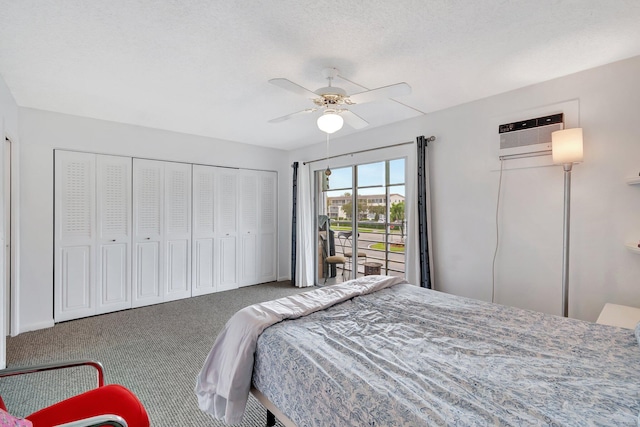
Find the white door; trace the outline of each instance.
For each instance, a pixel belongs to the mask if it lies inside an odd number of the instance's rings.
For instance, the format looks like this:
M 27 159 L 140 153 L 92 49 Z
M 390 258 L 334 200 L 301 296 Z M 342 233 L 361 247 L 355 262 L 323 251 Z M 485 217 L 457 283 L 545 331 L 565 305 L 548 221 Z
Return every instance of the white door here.
M 217 278 L 215 264 L 216 243 L 215 230 L 215 203 L 217 199 L 215 194 L 216 168 L 208 166 L 193 165 L 193 213 L 192 264 L 192 296 L 212 293 L 216 291 Z
M 95 300 L 93 293 L 95 288 L 94 256 L 95 218 L 95 178 L 96 156 L 92 154 L 60 151 L 55 151 L 55 217 L 54 260 L 55 264 L 54 287 L 55 292 L 54 317 L 56 322 L 93 315 L 96 311 Z
M 9 323 L 7 314 L 9 313 L 9 298 L 6 297 L 10 281 L 5 280 L 5 276 L 3 266 L 0 266 L 0 354 L 0 369 L 6 368 L 6 341 L 7 331 Z M 4 208 L 0 205 L 1 210 L 0 215 L 0 223 L 2 226 L 0 232 L 0 248 L 4 248 L 5 241 L 4 220 Z M 4 125 L 3 118 L 0 117 L 0 136 L 4 145 L 5 143 Z M 4 184 L 0 183 L 0 201 L 4 202 L 5 188 Z M 4 161 L 1 156 L 0 158 L 0 178 L 4 178 Z M 5 233 L 11 233 L 8 228 Z M 0 255 L 3 254 L 2 249 L 0 249 Z M 4 146 L 1 155 L 4 155 Z M 7 262 L 5 268 L 10 264 Z M 0 259 L 4 260 L 4 255 Z
M 277 261 L 277 176 L 276 172 L 261 172 L 259 179 L 259 198 L 260 202 L 259 217 L 259 232 L 258 283 L 263 283 L 277 280 L 277 273 L 276 269 Z
M 165 218 L 164 241 L 165 260 L 164 289 L 164 301 L 191 297 L 191 198 L 192 164 L 164 162 L 165 185 L 164 198 Z
M 131 211 L 132 159 L 127 157 L 97 155 L 97 173 L 96 177 L 97 199 L 97 250 L 96 275 L 97 313 L 104 313 L 123 309 L 131 308 Z
M 164 191 L 164 167 L 163 162 L 140 159 L 133 159 L 133 232 L 134 252 L 132 262 L 133 275 L 132 280 L 132 306 L 136 307 L 163 302 L 163 256 L 162 243 L 164 203 L 163 197 Z
M 11 234 L 11 178 L 12 170 L 11 166 L 12 150 L 12 143 L 6 136 L 4 139 L 4 159 L 3 163 L 4 169 L 0 171 L 4 179 L 3 186 L 3 197 L 4 205 L 3 209 L 4 219 L 4 272 L 5 298 L 4 302 L 6 309 L 5 311 L 6 315 L 4 319 L 5 323 L 4 332 L 9 335 L 11 320 L 11 279 L 12 271 Z M 0 134 L 2 131 L 2 127 L 0 124 Z
M 217 217 L 216 222 L 217 249 L 216 256 L 217 261 L 213 269 L 218 272 L 218 290 L 236 289 L 238 285 L 239 256 L 238 233 L 238 223 L 237 219 L 238 211 L 238 171 L 234 169 L 216 168 L 216 193 L 217 197 L 215 208 Z
M 258 268 L 259 256 L 258 252 L 259 210 L 258 175 L 256 171 L 240 171 L 240 178 L 239 201 L 239 208 L 241 256 L 241 269 L 240 286 L 246 286 L 258 283 Z

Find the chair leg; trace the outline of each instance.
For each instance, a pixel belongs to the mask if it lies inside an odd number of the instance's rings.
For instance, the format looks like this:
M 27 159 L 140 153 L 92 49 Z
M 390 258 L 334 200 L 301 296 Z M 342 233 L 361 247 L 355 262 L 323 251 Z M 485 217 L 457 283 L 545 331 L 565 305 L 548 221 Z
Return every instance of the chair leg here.
M 329 273 L 329 264 L 325 262 L 323 266 L 323 270 L 324 280 L 323 285 L 326 284 Z
M 355 269 L 356 273 L 355 274 L 357 278 L 357 276 L 360 263 L 359 262 L 361 258 L 362 258 L 365 264 L 367 261 L 366 255 L 365 257 L 359 257 L 358 258 L 355 265 L 356 267 Z

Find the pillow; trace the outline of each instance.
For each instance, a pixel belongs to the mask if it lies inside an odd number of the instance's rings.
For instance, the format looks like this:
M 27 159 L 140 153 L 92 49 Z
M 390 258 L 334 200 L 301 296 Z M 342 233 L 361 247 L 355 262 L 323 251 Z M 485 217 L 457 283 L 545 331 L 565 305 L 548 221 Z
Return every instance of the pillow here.
M 32 423 L 26 419 L 20 418 L 15 417 L 0 408 L 0 427 L 32 427 Z

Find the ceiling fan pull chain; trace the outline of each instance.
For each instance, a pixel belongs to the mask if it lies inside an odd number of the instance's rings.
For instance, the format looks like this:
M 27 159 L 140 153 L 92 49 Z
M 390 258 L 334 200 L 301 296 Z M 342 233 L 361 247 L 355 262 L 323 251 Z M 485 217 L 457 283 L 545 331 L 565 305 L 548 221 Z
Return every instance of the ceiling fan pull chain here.
M 329 165 L 329 133 L 327 133 L 326 136 L 326 153 L 327 169 L 325 170 L 325 174 L 327 177 L 331 175 L 331 171 Z

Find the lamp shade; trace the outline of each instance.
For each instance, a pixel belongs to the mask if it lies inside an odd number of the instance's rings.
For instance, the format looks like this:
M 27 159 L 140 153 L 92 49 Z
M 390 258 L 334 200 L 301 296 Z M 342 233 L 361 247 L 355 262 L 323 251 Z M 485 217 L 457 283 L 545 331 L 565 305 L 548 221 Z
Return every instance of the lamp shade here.
M 573 128 L 552 132 L 552 159 L 554 164 L 568 164 L 583 161 L 583 135 L 582 128 Z
M 344 120 L 340 115 L 334 112 L 326 112 L 317 119 L 317 124 L 319 129 L 326 133 L 331 134 L 339 130 L 343 127 Z

